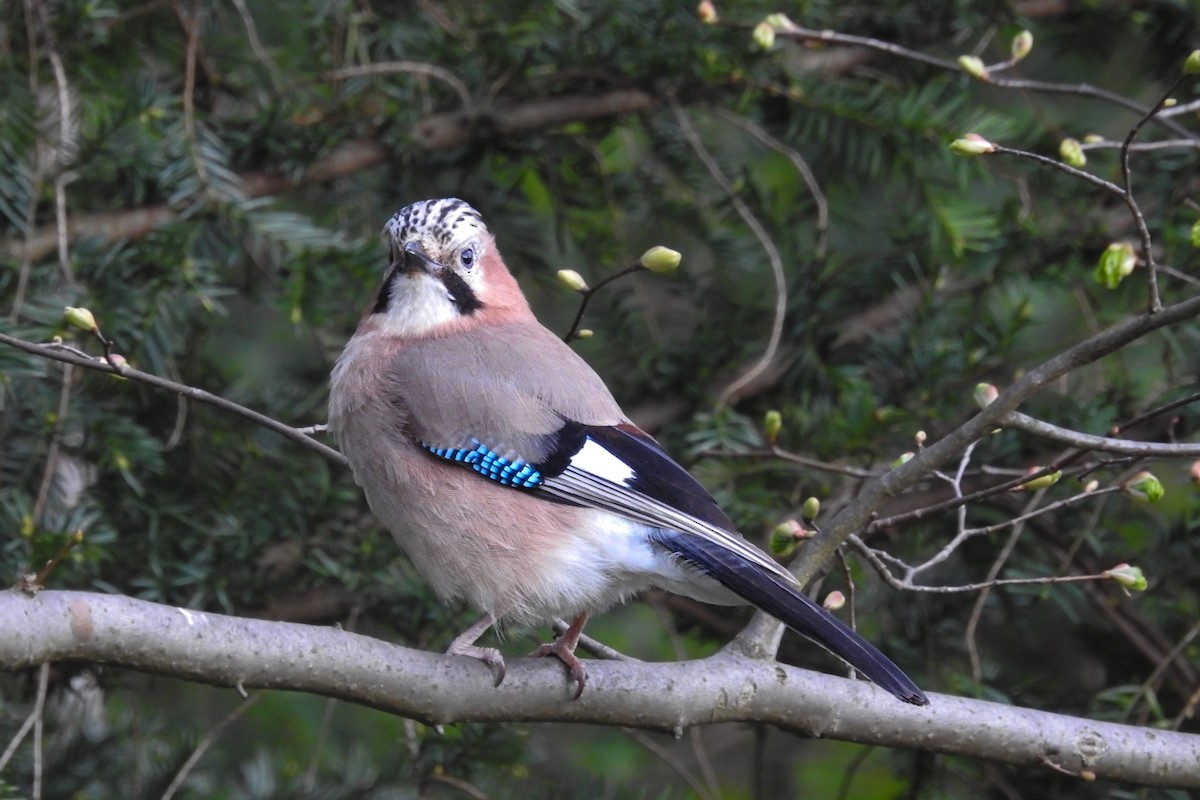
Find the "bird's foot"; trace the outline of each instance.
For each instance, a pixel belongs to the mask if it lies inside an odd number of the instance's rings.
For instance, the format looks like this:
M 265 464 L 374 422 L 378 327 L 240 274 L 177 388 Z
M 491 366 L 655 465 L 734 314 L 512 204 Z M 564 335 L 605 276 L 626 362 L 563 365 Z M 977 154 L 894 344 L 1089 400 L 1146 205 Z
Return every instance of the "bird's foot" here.
M 579 699 L 586 683 L 587 673 L 586 665 L 574 652 L 574 643 L 569 644 L 564 641 L 565 636 L 560 636 L 552 643 L 544 643 L 530 654 L 531 657 L 544 657 L 552 655 L 559 659 L 566 667 L 570 678 L 576 685 L 576 690 L 572 699 Z
M 506 673 L 506 667 L 504 659 L 500 651 L 494 648 L 471 645 L 460 645 L 452 644 L 446 652 L 447 655 L 455 655 L 471 657 L 484 663 L 490 670 L 494 678 L 494 685 L 498 687 L 502 682 Z

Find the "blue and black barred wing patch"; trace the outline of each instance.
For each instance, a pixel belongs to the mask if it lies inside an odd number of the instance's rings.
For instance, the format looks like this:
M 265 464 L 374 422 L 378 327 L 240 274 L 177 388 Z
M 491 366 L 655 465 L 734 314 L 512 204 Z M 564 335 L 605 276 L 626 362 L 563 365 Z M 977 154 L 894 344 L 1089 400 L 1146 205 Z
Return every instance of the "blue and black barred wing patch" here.
M 543 480 L 543 472 L 533 465 L 520 458 L 503 455 L 474 439 L 472 446 L 457 448 L 436 447 L 422 444 L 425 449 L 435 456 L 467 466 L 483 476 L 504 486 L 529 489 L 539 486 Z

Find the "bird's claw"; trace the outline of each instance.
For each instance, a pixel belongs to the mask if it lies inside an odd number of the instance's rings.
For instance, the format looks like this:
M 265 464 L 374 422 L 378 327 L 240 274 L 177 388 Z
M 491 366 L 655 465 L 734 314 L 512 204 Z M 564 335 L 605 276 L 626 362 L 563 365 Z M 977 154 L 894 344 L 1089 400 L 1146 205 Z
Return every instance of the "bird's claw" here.
M 582 694 L 586 683 L 587 671 L 585 663 L 575 655 L 574 648 L 564 644 L 561 637 L 552 643 L 543 644 L 533 651 L 529 656 L 538 658 L 552 655 L 559 659 L 567 669 L 569 677 L 576 685 L 576 691 L 571 699 L 578 700 Z
M 472 645 L 464 646 L 453 646 L 447 651 L 447 655 L 457 655 L 470 657 L 478 660 L 488 667 L 494 677 L 494 686 L 500 686 L 506 674 L 506 665 L 502 655 L 496 648 L 480 647 Z

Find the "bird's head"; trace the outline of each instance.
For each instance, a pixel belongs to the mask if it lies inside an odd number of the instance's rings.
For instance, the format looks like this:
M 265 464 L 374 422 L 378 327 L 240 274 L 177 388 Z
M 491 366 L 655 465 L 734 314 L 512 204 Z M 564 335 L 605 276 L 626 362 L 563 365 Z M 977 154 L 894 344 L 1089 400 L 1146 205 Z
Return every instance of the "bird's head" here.
M 384 233 L 388 236 L 391 256 L 386 275 L 364 323 L 399 336 L 425 336 L 451 332 L 471 323 L 496 321 L 515 314 L 531 314 L 521 291 L 500 258 L 494 239 L 477 210 L 458 198 L 445 198 L 415 202 L 401 209 L 385 224 Z

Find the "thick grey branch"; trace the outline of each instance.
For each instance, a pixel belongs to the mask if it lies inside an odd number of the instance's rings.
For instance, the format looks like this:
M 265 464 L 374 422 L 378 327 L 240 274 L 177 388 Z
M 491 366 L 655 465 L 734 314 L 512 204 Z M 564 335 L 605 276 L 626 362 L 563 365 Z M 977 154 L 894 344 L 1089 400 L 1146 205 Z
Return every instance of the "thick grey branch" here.
M 46 590 L 32 597 L 16 591 L 0 592 L 0 669 L 20 669 L 51 661 L 93 661 L 218 685 L 304 691 L 341 699 L 436 724 L 475 721 L 570 721 L 676 732 L 688 726 L 749 720 L 775 724 L 802 734 L 884 745 L 922 748 L 1044 769 L 1050 766 L 1138 784 L 1200 788 L 1200 737 L 1088 720 L 950 696 L 933 695 L 927 709 L 904 705 L 872 685 L 741 656 L 732 647 L 704 660 L 673 663 L 590 661 L 588 689 L 578 701 L 567 700 L 571 688 L 555 660 L 512 658 L 504 685 L 494 689 L 489 671 L 476 661 L 413 650 L 337 629 L 238 618 L 175 608 L 115 595 Z

